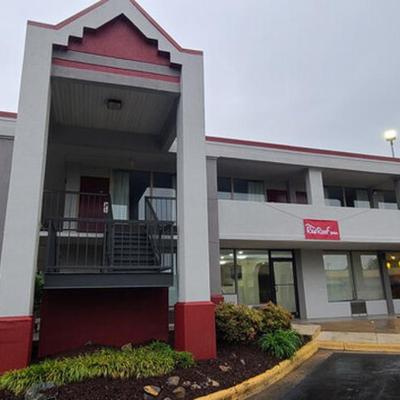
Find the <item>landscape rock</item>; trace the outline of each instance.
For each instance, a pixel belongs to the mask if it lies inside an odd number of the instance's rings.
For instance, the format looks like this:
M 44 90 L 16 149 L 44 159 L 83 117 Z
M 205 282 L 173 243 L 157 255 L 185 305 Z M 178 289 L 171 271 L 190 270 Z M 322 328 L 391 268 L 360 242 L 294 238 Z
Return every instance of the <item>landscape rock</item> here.
M 220 365 L 219 368 L 222 372 L 227 372 L 232 369 L 230 368 L 232 367 L 225 365 Z
M 183 399 L 186 395 L 186 389 L 184 387 L 180 386 L 173 390 L 173 393 L 176 399 Z
M 144 388 L 143 388 L 145 393 L 153 397 L 157 397 L 161 391 L 161 388 L 157 386 L 153 385 L 146 385 L 148 386 L 144 386 Z
M 172 376 L 167 379 L 167 385 L 172 386 L 176 386 L 178 385 L 180 381 L 180 377 L 178 376 Z
M 210 378 L 208 378 L 207 381 L 208 385 L 214 387 L 219 387 L 220 385 L 221 384 L 217 381 Z
M 184 381 L 182 384 L 183 387 L 190 387 L 191 386 L 191 382 L 189 381 Z
M 241 364 L 245 366 L 246 364 L 245 360 L 244 359 L 240 359 Z
M 51 382 L 46 382 L 48 383 L 38 383 L 33 385 L 26 391 L 24 399 L 27 400 L 50 400 L 54 398 L 54 396 L 48 396 L 43 393 L 45 391 L 51 389 L 55 387 L 55 384 Z
M 202 388 L 199 384 L 195 383 L 194 383 L 190 386 L 191 390 L 197 390 Z

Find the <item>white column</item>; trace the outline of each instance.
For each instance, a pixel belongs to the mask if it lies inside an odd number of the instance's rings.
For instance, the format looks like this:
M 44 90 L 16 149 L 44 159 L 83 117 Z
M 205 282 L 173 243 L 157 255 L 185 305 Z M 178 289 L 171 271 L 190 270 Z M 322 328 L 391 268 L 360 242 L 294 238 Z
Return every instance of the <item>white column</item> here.
M 306 187 L 308 203 L 315 206 L 325 206 L 325 200 L 323 182 L 322 174 L 321 170 L 313 168 L 309 168 L 306 172 Z
M 37 27 L 28 26 L 18 112 L 9 190 L 0 271 L 0 317 L 27 316 L 32 314 L 33 293 L 37 259 L 37 252 L 39 236 L 39 224 L 46 157 L 50 96 L 51 44 Z
M 181 96 L 178 108 L 177 121 L 177 208 L 178 240 L 178 280 L 179 302 L 210 301 L 208 233 L 207 191 L 206 172 L 205 137 L 203 72 L 203 60 L 201 56 L 187 56 L 182 68 L 181 83 Z
M 220 260 L 219 226 L 218 205 L 218 198 L 217 191 L 218 193 L 217 172 L 217 157 L 207 157 L 206 161 L 207 167 L 207 184 L 208 206 L 208 222 L 209 244 L 210 281 L 211 295 L 221 295 L 221 283 Z

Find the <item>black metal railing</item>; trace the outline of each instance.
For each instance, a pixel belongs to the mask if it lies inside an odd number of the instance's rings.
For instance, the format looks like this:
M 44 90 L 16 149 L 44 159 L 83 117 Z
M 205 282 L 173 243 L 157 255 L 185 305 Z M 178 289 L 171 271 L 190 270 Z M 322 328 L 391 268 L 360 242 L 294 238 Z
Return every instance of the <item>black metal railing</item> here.
M 41 220 L 42 224 L 42 228 L 47 229 L 49 219 L 70 218 L 76 218 L 85 219 L 89 218 L 94 219 L 112 219 L 112 212 L 111 199 L 109 193 L 90 193 L 70 191 L 44 191 L 42 205 L 42 216 Z
M 116 272 L 167 271 L 173 268 L 173 255 L 175 251 L 175 242 L 174 237 L 175 233 L 174 224 L 160 221 L 114 221 L 68 218 L 48 219 L 48 243 L 47 272 L 97 272 L 101 273 Z
M 159 216 L 166 218 L 177 213 L 164 211 L 167 203 L 171 206 L 176 204 L 175 199 L 159 198 L 153 203 L 154 199 L 150 198 L 145 199 L 146 220 L 142 221 L 122 220 L 113 220 L 111 199 L 109 195 L 73 192 L 49 192 L 44 196 L 42 225 L 48 231 L 46 271 L 52 273 L 80 273 L 157 272 L 172 272 L 174 262 L 176 243 L 176 222 L 169 220 L 160 220 Z M 160 215 L 154 208 L 154 204 L 158 204 Z

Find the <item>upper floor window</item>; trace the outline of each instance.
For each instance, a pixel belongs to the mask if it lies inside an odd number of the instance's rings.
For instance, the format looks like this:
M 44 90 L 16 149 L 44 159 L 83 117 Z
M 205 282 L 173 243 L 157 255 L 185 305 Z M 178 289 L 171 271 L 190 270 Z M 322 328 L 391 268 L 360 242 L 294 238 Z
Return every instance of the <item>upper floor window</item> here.
M 367 208 L 372 208 L 370 194 L 368 189 L 330 186 L 324 186 L 325 202 L 327 206 L 342 207 Z M 377 191 L 374 194 L 374 208 L 397 208 L 394 192 L 389 191 L 385 192 Z
M 232 182 L 231 178 L 222 177 L 218 177 L 217 183 L 218 187 L 218 198 L 221 199 L 232 199 Z
M 265 201 L 264 188 L 264 183 L 261 181 L 250 180 L 238 179 L 234 179 L 234 199 L 238 200 L 255 201 Z
M 296 191 L 296 203 L 299 204 L 308 204 L 307 193 L 303 191 Z
M 347 207 L 364 208 L 371 208 L 368 190 L 364 189 L 346 188 L 345 189 L 345 203 Z
M 327 186 L 324 188 L 325 198 L 325 202 L 327 206 L 343 207 L 344 205 L 344 193 L 343 188 L 339 187 Z
M 267 192 L 267 200 L 268 202 L 281 203 L 288 203 L 288 194 L 286 190 L 282 190 L 268 189 Z
M 377 190 L 373 192 L 373 197 L 374 207 L 381 209 L 398 209 L 398 206 L 395 193 L 394 191 L 379 191 Z

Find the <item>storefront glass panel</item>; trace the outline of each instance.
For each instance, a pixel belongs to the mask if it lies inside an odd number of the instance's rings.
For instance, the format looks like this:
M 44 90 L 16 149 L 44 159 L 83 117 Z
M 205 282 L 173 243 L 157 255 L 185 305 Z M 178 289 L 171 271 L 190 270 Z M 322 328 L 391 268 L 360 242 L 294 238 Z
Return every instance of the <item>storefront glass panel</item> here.
M 358 300 L 376 300 L 384 298 L 384 294 L 380 270 L 378 257 L 376 253 L 370 253 L 372 254 L 357 252 L 352 252 L 353 268 L 353 272 L 357 297 Z
M 293 265 L 293 261 L 279 260 L 280 261 L 274 260 L 272 262 L 274 274 L 275 288 L 276 299 L 276 303 L 284 307 L 291 312 L 295 313 L 297 309 L 296 304 L 295 284 L 294 277 Z
M 385 269 L 387 269 L 390 281 L 392 294 L 392 299 L 400 299 L 400 253 L 386 253 Z
M 271 289 L 270 282 L 270 269 L 268 252 L 255 250 L 239 250 L 237 253 L 237 281 L 239 302 L 248 305 L 256 305 L 270 301 L 270 293 Z
M 350 255 L 347 253 L 329 253 L 323 255 L 323 259 L 326 276 L 328 297 L 328 301 L 348 301 L 354 299 L 353 289 L 353 285 L 351 271 Z
M 221 281 L 222 294 L 235 294 L 236 292 L 235 272 L 234 263 L 234 250 L 220 250 L 220 255 Z

